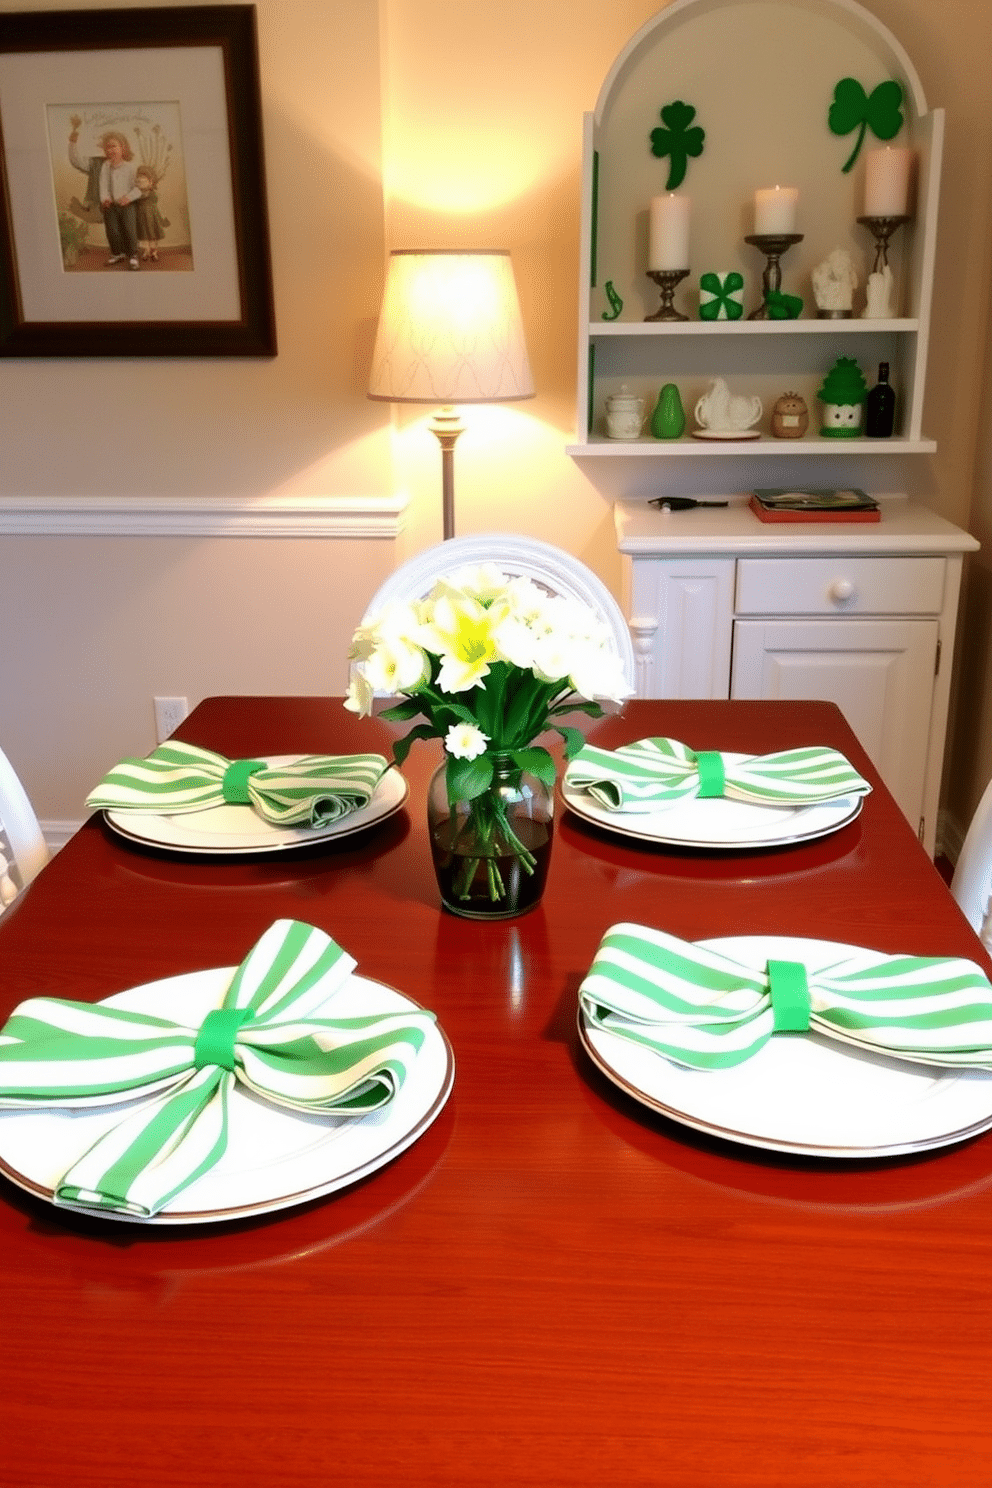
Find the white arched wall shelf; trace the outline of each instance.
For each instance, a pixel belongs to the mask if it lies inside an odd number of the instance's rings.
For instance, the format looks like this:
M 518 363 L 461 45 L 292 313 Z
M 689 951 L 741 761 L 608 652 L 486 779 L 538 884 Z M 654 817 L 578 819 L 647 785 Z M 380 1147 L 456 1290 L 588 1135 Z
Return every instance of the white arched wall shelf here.
M 677 0 L 636 32 L 608 72 L 593 112 L 585 116 L 576 439 L 568 448 L 590 478 L 614 495 L 733 493 L 764 484 L 866 484 L 885 491 L 919 490 L 920 461 L 909 478 L 904 457 L 931 454 L 937 447 L 924 431 L 923 408 L 938 209 L 943 110 L 928 108 L 920 77 L 903 47 L 885 26 L 853 0 Z M 879 142 L 869 130 L 853 170 L 841 172 L 855 137 L 832 135 L 826 118 L 835 85 L 844 76 L 856 77 L 868 90 L 893 77 L 902 83 L 904 126 L 892 144 L 911 144 L 917 159 L 914 216 L 893 235 L 888 253 L 896 281 L 897 318 L 863 320 L 864 288 L 875 244 L 857 218 L 864 213 L 864 154 Z M 676 291 L 675 304 L 688 321 L 645 323 L 661 301 L 647 273 L 648 202 L 665 191 L 668 162 L 651 155 L 650 135 L 662 107 L 677 98 L 694 105 L 707 142 L 678 189 L 691 198 L 690 273 Z M 888 361 L 899 398 L 895 436 L 887 441 L 822 439 L 815 391 L 837 356 L 856 357 L 870 381 L 880 362 Z M 743 239 L 753 231 L 753 192 L 771 184 L 795 185 L 799 192 L 799 243 L 782 258 L 782 289 L 804 297 L 803 316 L 793 321 L 748 320 L 761 298 L 762 255 Z M 692 410 L 714 376 L 725 376 L 733 390 L 759 395 L 765 405 L 759 441 L 717 447 L 691 438 Z M 661 385 L 676 382 L 687 414 L 687 433 L 679 440 L 654 440 L 648 423 L 637 441 L 610 440 L 605 433 L 605 399 L 624 384 L 642 396 L 649 415 Z M 837 246 L 850 252 L 860 282 L 850 320 L 818 320 L 811 285 L 811 270 Z M 698 281 L 704 272 L 735 269 L 745 278 L 745 319 L 710 323 L 698 319 Z M 803 440 L 774 439 L 769 430 L 771 405 L 785 390 L 801 392 L 810 408 L 810 431 Z

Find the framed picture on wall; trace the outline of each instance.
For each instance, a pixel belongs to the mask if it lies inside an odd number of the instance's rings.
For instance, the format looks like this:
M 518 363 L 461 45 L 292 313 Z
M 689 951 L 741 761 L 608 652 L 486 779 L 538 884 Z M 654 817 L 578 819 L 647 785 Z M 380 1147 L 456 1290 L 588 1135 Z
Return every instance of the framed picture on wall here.
M 0 13 L 0 355 L 11 357 L 273 356 L 276 342 L 265 187 L 255 6 L 247 5 Z

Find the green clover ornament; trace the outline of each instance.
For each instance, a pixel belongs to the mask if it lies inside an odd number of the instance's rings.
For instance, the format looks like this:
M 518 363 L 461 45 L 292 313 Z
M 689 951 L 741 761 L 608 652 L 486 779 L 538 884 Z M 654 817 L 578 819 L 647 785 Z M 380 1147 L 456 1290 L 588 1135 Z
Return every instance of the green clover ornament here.
M 869 127 L 879 140 L 890 140 L 898 133 L 904 121 L 900 106 L 903 100 L 903 88 L 896 80 L 888 80 L 880 84 L 868 96 L 862 85 L 853 78 L 844 78 L 836 85 L 828 116 L 828 126 L 833 133 L 843 136 L 859 129 L 854 149 L 841 170 L 846 173 L 854 166 Z
M 704 273 L 700 280 L 700 318 L 707 321 L 722 319 L 733 320 L 740 319 L 743 314 L 743 303 L 740 297 L 744 286 L 743 276 L 737 271 L 731 271 L 722 276 L 715 272 Z
M 770 289 L 765 300 L 765 307 L 768 318 L 774 320 L 797 319 L 801 314 L 803 307 L 803 301 L 801 297 Z
M 660 116 L 666 128 L 654 128 L 650 135 L 652 153 L 659 158 L 669 156 L 671 164 L 665 190 L 673 191 L 683 182 L 686 173 L 689 157 L 699 157 L 702 152 L 706 132 L 699 126 L 690 127 L 696 114 L 696 108 L 677 99 L 661 108 Z

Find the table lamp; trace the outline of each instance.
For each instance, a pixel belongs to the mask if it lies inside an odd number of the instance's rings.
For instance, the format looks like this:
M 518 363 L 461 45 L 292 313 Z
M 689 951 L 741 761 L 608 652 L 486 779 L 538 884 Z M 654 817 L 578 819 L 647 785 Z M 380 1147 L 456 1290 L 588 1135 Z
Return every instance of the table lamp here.
M 454 536 L 454 443 L 464 427 L 453 405 L 521 400 L 534 394 L 510 254 L 503 250 L 397 250 L 391 251 L 372 362 L 368 397 L 385 401 L 441 404 L 430 425 L 441 445 L 444 539 Z

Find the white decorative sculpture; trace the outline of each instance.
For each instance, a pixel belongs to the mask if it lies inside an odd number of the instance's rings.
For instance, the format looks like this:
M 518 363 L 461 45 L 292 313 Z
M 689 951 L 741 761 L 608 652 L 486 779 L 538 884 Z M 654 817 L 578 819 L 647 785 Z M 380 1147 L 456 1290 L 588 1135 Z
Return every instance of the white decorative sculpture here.
M 893 318 L 892 298 L 893 278 L 891 269 L 887 263 L 881 270 L 869 274 L 866 287 L 867 303 L 861 318 L 876 319 L 886 319 Z
M 741 434 L 753 427 L 762 417 L 762 403 L 760 398 L 740 395 L 732 395 L 725 380 L 717 377 L 712 381 L 709 392 L 699 399 L 695 407 L 695 417 L 698 425 L 712 434 Z
M 838 248 L 832 251 L 825 260 L 812 270 L 814 297 L 821 315 L 843 317 L 851 314 L 854 290 L 858 283 L 850 256 L 846 250 Z

